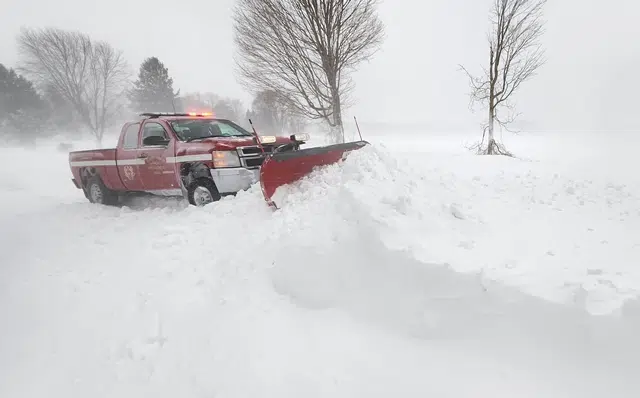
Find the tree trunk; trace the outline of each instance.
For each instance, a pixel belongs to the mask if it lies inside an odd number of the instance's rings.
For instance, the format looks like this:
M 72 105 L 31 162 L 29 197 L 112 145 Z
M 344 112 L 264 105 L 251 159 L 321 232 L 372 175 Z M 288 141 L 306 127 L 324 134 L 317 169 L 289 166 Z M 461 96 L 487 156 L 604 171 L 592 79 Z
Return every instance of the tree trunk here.
M 332 141 L 335 143 L 344 143 L 344 128 L 342 119 L 341 108 L 341 103 L 340 99 L 339 94 L 336 90 L 333 94 L 333 119 L 331 135 Z
M 496 145 L 494 137 L 494 128 L 495 118 L 494 109 L 491 105 L 489 108 L 489 115 L 488 134 L 488 138 L 487 155 L 491 155 L 495 153 Z
M 96 148 L 101 149 L 102 149 L 102 138 L 98 127 L 94 127 L 92 133 L 95 140 Z

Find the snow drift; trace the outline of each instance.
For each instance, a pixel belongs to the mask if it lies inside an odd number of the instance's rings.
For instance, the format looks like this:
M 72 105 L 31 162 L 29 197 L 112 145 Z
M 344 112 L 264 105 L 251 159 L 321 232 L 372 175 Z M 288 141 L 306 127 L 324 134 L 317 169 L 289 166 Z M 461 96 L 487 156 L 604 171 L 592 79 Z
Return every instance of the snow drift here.
M 70 184 L 65 154 L 41 149 L 36 153 L 51 162 L 48 177 L 24 179 L 12 171 L 0 175 L 2 186 L 9 188 L 2 199 L 2 248 L 5 255 L 0 272 L 0 317 L 4 320 L 0 348 L 0 396 L 12 397 L 47 395 L 124 397 L 159 396 L 245 397 L 250 396 L 344 396 L 567 397 L 636 396 L 640 390 L 634 362 L 640 350 L 638 312 L 633 303 L 638 291 L 636 239 L 615 232 L 638 226 L 637 197 L 628 187 L 604 191 L 598 181 L 587 183 L 573 177 L 553 176 L 525 161 L 427 154 L 414 156 L 379 145 L 352 153 L 344 164 L 330 166 L 287 189 L 284 206 L 274 213 L 265 204 L 258 187 L 201 209 L 173 200 L 138 200 L 118 209 L 92 205 Z M 588 239 L 605 239 L 616 248 L 628 250 L 596 268 L 595 263 L 609 253 Z M 4 170 L 35 151 L 3 150 Z M 589 225 L 593 230 L 563 240 L 560 235 Z M 625 210 L 627 222 L 617 224 L 612 216 Z M 38 167 L 26 165 L 26 174 L 41 175 Z

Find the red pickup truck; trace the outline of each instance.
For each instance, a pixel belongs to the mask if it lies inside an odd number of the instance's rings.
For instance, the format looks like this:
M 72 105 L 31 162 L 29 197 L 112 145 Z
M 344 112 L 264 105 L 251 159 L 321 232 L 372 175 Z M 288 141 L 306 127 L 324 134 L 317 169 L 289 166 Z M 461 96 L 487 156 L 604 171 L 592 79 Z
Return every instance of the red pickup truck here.
M 246 190 L 260 179 L 260 167 L 266 155 L 278 147 L 293 143 L 296 147 L 309 138 L 306 134 L 287 137 L 259 136 L 248 131 L 229 120 L 214 118 L 211 114 L 143 113 L 141 120 L 124 124 L 116 148 L 95 150 L 75 151 L 69 153 L 69 162 L 73 176 L 72 181 L 78 189 L 82 189 L 89 202 L 111 205 L 116 205 L 123 194 L 142 192 L 166 196 L 184 196 L 192 205 L 201 206 L 218 200 L 224 195 Z

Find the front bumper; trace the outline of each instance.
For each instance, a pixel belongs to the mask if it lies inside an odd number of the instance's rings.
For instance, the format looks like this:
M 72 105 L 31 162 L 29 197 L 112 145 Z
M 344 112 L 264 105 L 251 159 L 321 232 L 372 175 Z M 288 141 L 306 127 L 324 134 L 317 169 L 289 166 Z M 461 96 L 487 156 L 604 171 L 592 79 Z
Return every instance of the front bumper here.
M 260 168 L 253 169 L 239 168 L 221 168 L 219 169 L 210 169 L 212 178 L 220 194 L 235 193 L 249 188 L 250 186 L 259 181 Z

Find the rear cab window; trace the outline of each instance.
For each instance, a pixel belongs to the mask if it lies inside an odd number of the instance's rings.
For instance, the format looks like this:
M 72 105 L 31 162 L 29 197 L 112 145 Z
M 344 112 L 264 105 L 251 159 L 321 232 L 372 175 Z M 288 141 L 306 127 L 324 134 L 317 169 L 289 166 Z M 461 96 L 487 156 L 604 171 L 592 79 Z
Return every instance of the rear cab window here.
M 135 123 L 127 127 L 124 137 L 123 142 L 123 149 L 137 149 L 138 145 L 138 136 L 140 125 L 140 123 Z

